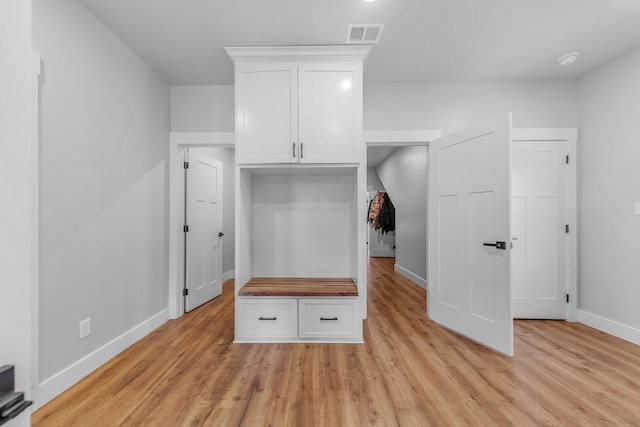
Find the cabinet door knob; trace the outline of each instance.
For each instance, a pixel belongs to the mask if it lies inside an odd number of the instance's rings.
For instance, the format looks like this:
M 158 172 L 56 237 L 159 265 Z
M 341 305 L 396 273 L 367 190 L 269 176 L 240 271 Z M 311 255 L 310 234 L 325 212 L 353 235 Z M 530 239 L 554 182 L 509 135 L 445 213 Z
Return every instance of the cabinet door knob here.
M 303 158 L 303 143 L 300 143 L 300 158 Z
M 337 321 L 338 319 L 338 317 L 329 317 L 331 318 L 325 317 L 320 317 L 320 320 L 323 321 Z
M 259 320 L 272 321 L 273 321 L 277 320 L 277 317 L 273 316 L 275 317 L 259 317 Z
M 293 142 L 293 158 L 297 157 L 296 156 L 296 144 L 297 143 Z

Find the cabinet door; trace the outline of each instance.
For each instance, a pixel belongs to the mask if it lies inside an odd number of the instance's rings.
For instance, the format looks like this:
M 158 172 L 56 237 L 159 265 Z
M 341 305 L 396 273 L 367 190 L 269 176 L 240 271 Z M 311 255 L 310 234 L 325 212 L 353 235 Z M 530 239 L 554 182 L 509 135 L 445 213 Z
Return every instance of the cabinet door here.
M 265 63 L 252 63 L 236 64 L 236 130 L 237 160 L 238 164 L 269 163 L 285 163 L 298 162 L 293 143 L 297 144 L 298 127 L 297 122 L 297 68 L 295 64 L 283 62 L 269 62 Z
M 338 63 L 300 64 L 298 73 L 299 83 L 299 111 L 300 163 L 354 163 L 359 161 L 362 142 L 362 95 L 361 64 L 349 62 Z

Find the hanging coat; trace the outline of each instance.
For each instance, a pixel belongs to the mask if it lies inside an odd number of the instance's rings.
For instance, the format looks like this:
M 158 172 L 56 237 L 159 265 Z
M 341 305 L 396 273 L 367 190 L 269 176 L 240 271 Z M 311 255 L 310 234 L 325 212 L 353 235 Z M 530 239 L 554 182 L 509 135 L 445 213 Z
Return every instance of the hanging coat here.
M 369 222 L 373 223 L 375 229 L 377 226 L 377 221 L 379 213 L 383 200 L 383 192 L 377 192 L 372 200 L 371 200 L 369 208 Z
M 395 208 L 389 197 L 387 193 L 384 192 L 383 199 L 377 219 L 375 230 L 380 229 L 385 234 L 391 231 L 395 231 Z

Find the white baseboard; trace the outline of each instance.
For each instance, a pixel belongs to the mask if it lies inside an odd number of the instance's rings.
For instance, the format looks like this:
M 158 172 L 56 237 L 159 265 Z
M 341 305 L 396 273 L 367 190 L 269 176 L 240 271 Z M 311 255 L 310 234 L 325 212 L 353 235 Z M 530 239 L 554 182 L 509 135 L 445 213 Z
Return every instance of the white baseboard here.
M 586 325 L 635 344 L 640 346 L 640 330 L 631 326 L 591 313 L 582 310 L 578 310 L 578 321 Z
M 34 411 L 47 403 L 67 389 L 123 351 L 152 331 L 166 322 L 169 318 L 169 309 L 167 308 L 114 339 L 46 380 L 39 384 L 36 396 L 37 400 L 34 404 Z
M 370 248 L 369 251 L 369 256 L 372 257 L 395 257 L 395 249 L 374 248 Z
M 235 271 L 233 270 L 231 270 L 224 273 L 223 274 L 223 278 L 222 276 L 223 283 L 228 280 L 230 279 L 234 279 L 235 277 Z
M 410 271 L 404 268 L 397 264 L 394 264 L 394 270 L 398 272 L 412 281 L 422 287 L 426 289 L 427 288 L 427 284 L 426 280 L 416 275 Z

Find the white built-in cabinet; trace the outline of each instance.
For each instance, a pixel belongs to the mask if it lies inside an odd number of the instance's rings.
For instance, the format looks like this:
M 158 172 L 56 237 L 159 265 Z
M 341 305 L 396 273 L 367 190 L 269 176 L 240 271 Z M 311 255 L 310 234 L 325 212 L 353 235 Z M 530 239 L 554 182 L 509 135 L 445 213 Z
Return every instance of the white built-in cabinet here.
M 362 342 L 362 322 L 366 312 L 366 181 L 365 148 L 362 133 L 362 84 L 363 62 L 369 51 L 370 46 L 297 46 L 293 47 L 241 47 L 225 48 L 235 66 L 236 127 L 236 255 L 235 278 L 235 337 L 237 342 L 288 342 L 297 341 Z
M 362 60 L 322 61 L 311 61 L 262 60 L 258 61 L 237 61 L 235 74 L 236 110 L 237 164 L 297 163 L 318 164 L 345 163 L 359 163 L 363 148 L 361 139 L 362 131 L 361 105 L 362 101 Z

